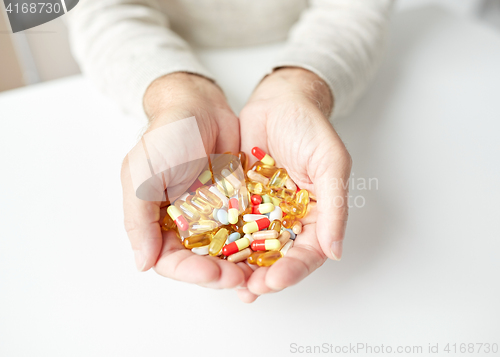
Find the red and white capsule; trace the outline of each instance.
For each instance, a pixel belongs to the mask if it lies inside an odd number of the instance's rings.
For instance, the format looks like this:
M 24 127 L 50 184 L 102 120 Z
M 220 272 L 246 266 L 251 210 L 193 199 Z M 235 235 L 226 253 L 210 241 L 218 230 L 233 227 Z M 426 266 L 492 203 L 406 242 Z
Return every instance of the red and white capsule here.
M 222 252 L 225 256 L 229 256 L 238 252 L 250 246 L 250 240 L 247 238 L 243 237 L 243 238 L 237 240 L 231 243 L 224 246 Z
M 251 245 L 251 249 L 255 251 L 274 250 L 280 250 L 281 246 L 280 240 L 276 239 L 266 239 L 264 240 L 254 240 Z
M 203 171 L 200 175 L 190 187 L 188 190 L 190 192 L 194 192 L 200 187 L 201 187 L 207 183 L 212 178 L 211 173 L 209 170 Z
M 275 162 L 273 158 L 261 149 L 257 147 L 254 147 L 252 150 L 252 154 L 259 160 L 263 163 L 267 165 L 274 166 Z
M 246 234 L 250 234 L 255 232 L 269 227 L 270 223 L 269 219 L 267 217 L 263 218 L 262 218 L 255 221 L 246 223 L 243 227 L 243 232 Z
M 182 214 L 180 210 L 179 210 L 176 206 L 172 205 L 168 207 L 167 212 L 172 219 L 174 221 L 181 231 L 185 231 L 189 229 L 189 225 L 186 219 Z
M 252 214 L 264 214 L 272 212 L 275 210 L 275 206 L 271 203 L 266 203 L 262 204 L 255 206 L 252 207 Z
M 231 224 L 235 224 L 238 222 L 239 206 L 239 202 L 237 198 L 230 198 L 228 206 L 229 206 L 228 213 L 228 222 Z

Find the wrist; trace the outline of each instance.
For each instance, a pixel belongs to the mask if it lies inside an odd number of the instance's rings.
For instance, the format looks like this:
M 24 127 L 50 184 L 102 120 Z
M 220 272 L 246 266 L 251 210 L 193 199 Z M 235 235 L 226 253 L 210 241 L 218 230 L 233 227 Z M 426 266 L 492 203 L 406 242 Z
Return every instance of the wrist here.
M 211 102 L 212 104 L 225 103 L 225 98 L 221 89 L 212 81 L 205 77 L 199 75 L 183 72 L 175 72 L 161 77 L 152 82 L 146 91 L 143 100 L 143 106 L 146 114 L 151 121 L 155 119 L 168 109 L 183 107 L 188 108 L 201 105 L 206 102 Z
M 321 110 L 326 117 L 329 117 L 332 111 L 334 102 L 333 94 L 326 82 L 313 72 L 299 67 L 282 67 L 275 70 L 269 75 L 263 79 L 257 88 L 265 87 L 276 94 L 276 90 L 290 94 L 298 94 L 306 98 Z

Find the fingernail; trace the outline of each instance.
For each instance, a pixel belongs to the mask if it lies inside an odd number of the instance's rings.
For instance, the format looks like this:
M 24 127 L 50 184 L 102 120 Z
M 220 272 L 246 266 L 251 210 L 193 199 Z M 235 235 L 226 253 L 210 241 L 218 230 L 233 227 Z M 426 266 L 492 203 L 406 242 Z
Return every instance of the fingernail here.
M 138 271 L 141 272 L 143 271 L 146 263 L 146 258 L 142 251 L 140 250 L 134 250 L 134 255 L 136 266 Z
M 334 241 L 331 246 L 331 252 L 333 256 L 334 260 L 340 261 L 342 256 L 343 248 L 343 241 Z

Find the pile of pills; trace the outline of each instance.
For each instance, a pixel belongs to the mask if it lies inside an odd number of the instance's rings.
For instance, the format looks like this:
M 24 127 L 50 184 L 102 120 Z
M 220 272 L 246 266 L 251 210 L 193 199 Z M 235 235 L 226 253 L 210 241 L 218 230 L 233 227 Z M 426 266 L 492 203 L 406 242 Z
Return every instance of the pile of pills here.
M 244 261 L 261 266 L 270 266 L 286 254 L 293 245 L 296 236 L 302 232 L 302 224 L 299 219 L 307 215 L 311 197 L 308 191 L 298 187 L 288 175 L 285 169 L 276 167 L 274 159 L 256 146 L 251 153 L 259 160 L 249 169 L 246 154 L 241 152 L 236 156 L 229 153 L 217 156 L 189 188 L 185 193 L 168 206 L 162 229 L 175 231 L 186 249 L 190 249 L 194 254 L 218 257 L 235 263 Z

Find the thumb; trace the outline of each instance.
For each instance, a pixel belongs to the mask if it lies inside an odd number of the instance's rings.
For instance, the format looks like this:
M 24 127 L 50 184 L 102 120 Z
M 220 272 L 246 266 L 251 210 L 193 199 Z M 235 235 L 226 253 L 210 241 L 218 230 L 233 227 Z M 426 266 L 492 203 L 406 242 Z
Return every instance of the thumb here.
M 313 181 L 317 199 L 317 208 L 318 216 L 316 228 L 318 238 L 321 248 L 326 256 L 334 260 L 341 260 L 343 249 L 343 244 L 348 216 L 348 186 L 352 162 L 351 158 L 345 147 L 338 137 L 335 132 L 335 145 L 330 146 L 329 152 L 322 153 L 322 159 L 318 160 L 320 166 L 317 171 L 317 175 Z

